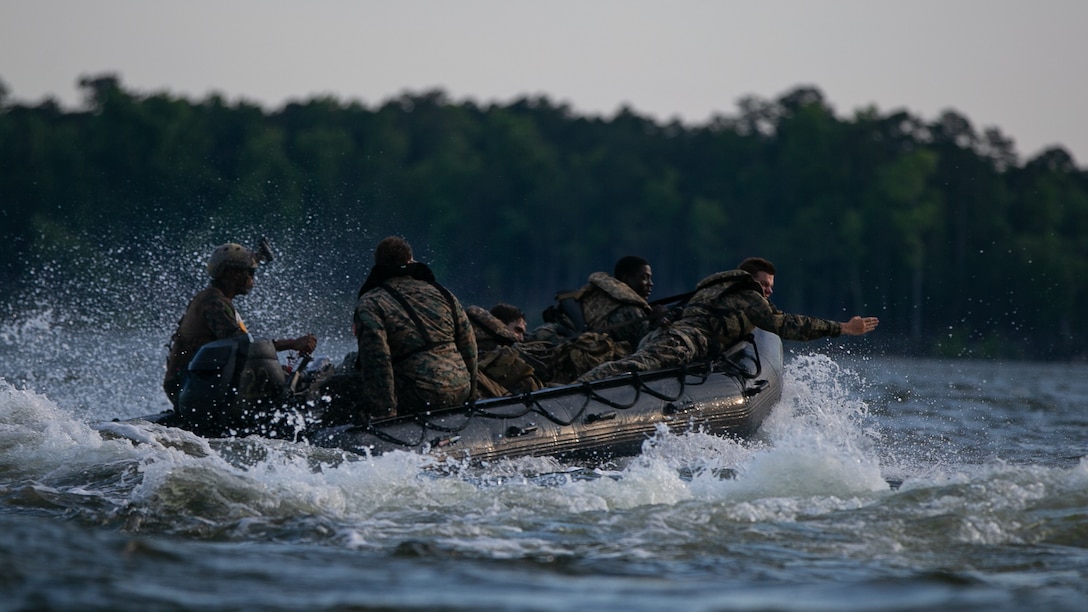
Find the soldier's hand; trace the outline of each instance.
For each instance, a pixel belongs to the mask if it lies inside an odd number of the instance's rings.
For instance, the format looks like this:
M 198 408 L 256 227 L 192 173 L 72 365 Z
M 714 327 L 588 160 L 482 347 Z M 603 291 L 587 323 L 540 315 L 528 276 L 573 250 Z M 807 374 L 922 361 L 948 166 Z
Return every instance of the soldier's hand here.
M 878 318 L 874 317 L 868 317 L 854 316 L 847 322 L 841 323 L 842 329 L 842 333 L 848 335 L 859 336 L 874 330 L 878 326 L 879 322 Z
M 666 325 L 670 322 L 669 317 L 669 310 L 663 305 L 659 304 L 653 306 L 649 317 L 651 325 L 655 327 L 660 327 Z
M 307 335 L 296 338 L 292 341 L 294 344 L 293 349 L 303 353 L 311 353 L 316 349 L 317 340 L 315 336 L 311 334 L 307 334 Z

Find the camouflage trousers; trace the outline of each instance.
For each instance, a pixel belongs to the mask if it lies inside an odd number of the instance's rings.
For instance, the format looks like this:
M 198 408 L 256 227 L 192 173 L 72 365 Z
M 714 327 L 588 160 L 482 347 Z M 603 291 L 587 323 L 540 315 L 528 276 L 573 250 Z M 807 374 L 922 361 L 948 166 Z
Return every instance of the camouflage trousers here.
M 644 338 L 636 352 L 626 358 L 601 364 L 578 378 L 579 382 L 592 381 L 615 376 L 633 371 L 641 372 L 676 366 L 700 360 L 709 354 L 709 343 L 707 337 L 697 329 L 679 325 L 674 325 L 656 329 Z
M 431 387 L 425 387 L 415 380 L 398 378 L 396 382 L 397 404 L 395 413 L 400 415 L 424 412 L 437 408 L 458 406 L 468 401 L 472 395 L 472 388 L 469 383 L 455 386 L 449 386 L 437 388 Z

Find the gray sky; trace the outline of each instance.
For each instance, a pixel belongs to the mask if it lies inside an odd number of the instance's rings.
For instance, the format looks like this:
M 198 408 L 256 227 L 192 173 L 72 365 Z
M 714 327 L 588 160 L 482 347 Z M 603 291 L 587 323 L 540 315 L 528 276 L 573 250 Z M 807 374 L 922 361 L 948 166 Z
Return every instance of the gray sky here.
M 325 94 L 374 105 L 405 92 L 441 87 L 455 100 L 507 101 L 524 94 L 540 94 L 587 114 L 610 115 L 623 104 L 651 117 L 697 123 L 714 114 L 736 115 L 738 99 L 748 94 L 772 99 L 801 84 L 818 86 L 840 117 L 851 117 L 856 109 L 874 104 L 881 113 L 902 108 L 929 121 L 948 108 L 969 117 L 977 130 L 995 126 L 1014 140 L 1022 159 L 1058 143 L 1071 152 L 1081 167 L 1088 167 L 1088 81 L 1083 74 L 1088 47 L 1088 0 L 742 0 L 463 0 L 311 1 L 259 0 L 0 0 L 0 77 L 17 101 L 37 102 L 50 95 L 72 106 L 80 101 L 76 83 L 80 76 L 116 71 L 127 89 L 145 93 L 164 91 L 198 100 L 213 91 L 277 108 L 287 101 Z

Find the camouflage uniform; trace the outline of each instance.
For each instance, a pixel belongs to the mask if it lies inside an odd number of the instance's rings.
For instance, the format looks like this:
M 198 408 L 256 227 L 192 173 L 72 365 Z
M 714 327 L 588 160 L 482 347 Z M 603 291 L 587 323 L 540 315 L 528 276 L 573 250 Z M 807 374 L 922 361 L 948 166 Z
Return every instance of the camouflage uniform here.
M 172 337 L 163 388 L 172 402 L 176 407 L 180 390 L 183 385 L 188 366 L 198 349 L 209 342 L 247 333 L 245 325 L 230 299 L 213 283 L 194 297 L 189 304 Z
M 360 295 L 354 315 L 359 350 L 358 365 L 362 382 L 362 406 L 374 416 L 391 416 L 397 413 L 425 411 L 432 407 L 461 405 L 473 395 L 477 364 L 477 347 L 469 321 L 460 303 L 437 284 L 399 275 Z
M 545 318 L 554 320 L 538 328 L 526 337 L 525 349 L 545 366 L 539 370 L 549 383 L 567 384 L 589 370 L 606 362 L 628 356 L 652 328 L 649 316 L 652 310 L 648 303 L 629 286 L 605 272 L 595 272 L 589 276 L 589 282 L 577 291 L 556 295 L 561 304 L 546 311 Z M 563 311 L 563 300 L 574 300 L 585 325 L 573 321 L 568 313 Z
M 526 333 L 523 342 L 541 345 L 546 348 L 551 348 L 561 343 L 571 339 L 578 335 L 571 326 L 566 323 L 567 319 L 563 317 L 563 323 L 555 322 L 547 322 L 536 328 Z
M 656 330 L 645 338 L 635 353 L 627 358 L 600 365 L 578 379 L 584 381 L 601 379 L 631 371 L 646 371 L 675 366 L 708 358 L 740 341 L 757 327 L 777 334 L 784 339 L 804 341 L 841 335 L 841 323 L 802 315 L 786 314 L 776 309 L 763 295 L 760 287 L 746 271 L 735 270 L 711 275 L 697 285 L 697 291 L 684 308 L 682 317 L 670 326 Z
M 473 305 L 466 308 L 466 313 L 472 325 L 479 355 L 502 346 L 509 346 L 518 342 L 517 336 L 500 320 L 482 307 Z
M 504 396 L 513 393 L 524 393 L 539 389 L 543 386 L 533 368 L 515 346 L 518 342 L 517 336 L 500 320 L 488 311 L 478 306 L 470 306 L 465 310 L 473 328 L 479 354 L 477 396 L 482 398 Z
M 649 304 L 629 286 L 604 272 L 596 272 L 589 277 L 589 283 L 580 290 L 578 300 L 581 304 L 588 331 L 604 331 L 617 342 L 627 342 L 632 351 L 651 330 L 648 317 L 651 311 Z

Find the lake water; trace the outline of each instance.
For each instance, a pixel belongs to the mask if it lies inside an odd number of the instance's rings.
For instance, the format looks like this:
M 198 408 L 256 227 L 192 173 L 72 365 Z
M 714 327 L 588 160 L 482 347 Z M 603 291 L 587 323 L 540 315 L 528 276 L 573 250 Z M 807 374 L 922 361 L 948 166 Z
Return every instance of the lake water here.
M 539 458 L 477 466 L 444 464 L 401 452 L 370 459 L 264 439 L 210 443 L 178 430 L 150 426 L 129 432 L 139 443 L 98 431 L 94 423 L 160 411 L 166 404 L 159 389 L 166 333 L 103 331 L 49 311 L 7 318 L 0 330 L 0 610 L 350 610 L 373 609 L 548 610 L 1085 610 L 1088 588 L 1088 365 L 894 359 L 842 351 L 852 342 L 790 344 L 784 398 L 755 440 L 740 442 L 699 434 L 658 436 L 633 461 L 589 469 Z M 322 338 L 322 349 L 336 356 L 348 348 L 340 339 Z

